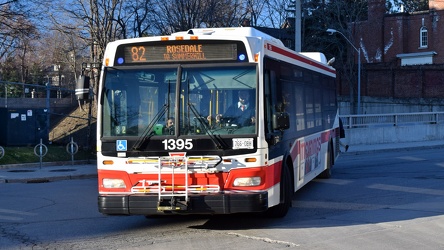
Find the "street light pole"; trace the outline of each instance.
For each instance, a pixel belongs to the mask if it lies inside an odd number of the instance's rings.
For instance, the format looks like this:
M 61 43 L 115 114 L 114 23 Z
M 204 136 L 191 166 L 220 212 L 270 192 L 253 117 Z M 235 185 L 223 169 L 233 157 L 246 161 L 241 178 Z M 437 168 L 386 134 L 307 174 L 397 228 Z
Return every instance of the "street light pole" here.
M 357 114 L 360 115 L 361 113 L 361 51 L 359 47 L 358 52 L 358 99 Z
M 327 31 L 331 35 L 335 33 L 338 33 L 343 36 L 346 40 L 352 47 L 352 48 L 358 52 L 358 98 L 357 114 L 360 115 L 361 111 L 361 50 L 360 48 L 356 48 L 352 42 L 342 33 L 341 32 L 334 29 L 329 28 Z

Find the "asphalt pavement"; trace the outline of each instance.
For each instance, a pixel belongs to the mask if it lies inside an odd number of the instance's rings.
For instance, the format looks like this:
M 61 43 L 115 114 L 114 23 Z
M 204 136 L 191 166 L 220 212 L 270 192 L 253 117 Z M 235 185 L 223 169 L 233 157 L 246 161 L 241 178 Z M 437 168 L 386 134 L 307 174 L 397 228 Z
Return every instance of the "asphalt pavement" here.
M 62 180 L 76 179 L 95 178 L 97 177 L 97 170 L 95 161 L 85 162 L 75 162 L 49 163 L 29 163 L 9 165 L 0 165 L 0 184 L 9 183 L 38 183 Z M 342 147 L 343 154 L 356 154 L 375 153 L 383 151 L 401 150 L 423 148 L 433 148 L 442 147 L 444 150 L 444 140 L 437 141 L 427 141 L 419 142 L 397 143 L 379 144 L 367 145 L 350 145 L 346 153 Z

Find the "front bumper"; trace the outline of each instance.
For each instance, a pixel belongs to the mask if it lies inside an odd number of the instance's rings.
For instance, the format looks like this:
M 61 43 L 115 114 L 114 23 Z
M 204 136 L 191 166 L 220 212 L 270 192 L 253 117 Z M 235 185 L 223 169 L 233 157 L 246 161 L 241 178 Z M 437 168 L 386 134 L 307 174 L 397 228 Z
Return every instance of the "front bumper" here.
M 268 206 L 268 194 L 265 190 L 260 192 L 255 192 L 225 193 L 192 195 L 188 196 L 188 202 L 184 201 L 180 201 L 176 204 L 176 198 L 163 197 L 159 203 L 159 197 L 156 195 L 135 194 L 129 195 L 99 195 L 98 202 L 99 212 L 110 215 L 151 215 L 163 213 L 198 214 L 222 214 L 245 213 L 262 212 L 267 210 Z

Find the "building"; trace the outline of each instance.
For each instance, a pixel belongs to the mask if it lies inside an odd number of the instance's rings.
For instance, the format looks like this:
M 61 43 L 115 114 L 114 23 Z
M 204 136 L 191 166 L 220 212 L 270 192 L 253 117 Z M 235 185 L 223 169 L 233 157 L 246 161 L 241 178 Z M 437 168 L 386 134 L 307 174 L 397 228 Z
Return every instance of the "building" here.
M 410 13 L 403 12 L 394 14 L 386 14 L 385 4 L 386 0 L 368 0 L 368 20 L 354 24 L 353 27 L 356 31 L 365 63 L 395 63 L 402 66 L 413 65 L 436 64 L 444 64 L 444 38 L 442 35 L 444 31 L 444 20 L 440 20 L 444 15 L 444 0 L 429 0 L 429 10 L 425 11 Z
M 444 0 L 429 0 L 429 10 L 410 13 L 403 12 L 392 14 L 386 14 L 385 0 L 368 0 L 368 19 L 365 21 L 353 23 L 349 27 L 354 35 L 354 41 L 360 41 L 357 45 L 361 50 L 361 62 L 363 71 L 361 77 L 361 95 L 363 99 L 363 113 L 391 112 L 399 112 L 400 110 L 393 109 L 368 112 L 373 102 L 381 102 L 380 98 L 391 99 L 395 104 L 415 106 L 413 110 L 404 110 L 405 112 L 422 111 L 431 111 L 444 110 L 444 86 L 444 30 Z M 341 82 L 340 94 L 344 96 L 349 95 L 350 88 Z

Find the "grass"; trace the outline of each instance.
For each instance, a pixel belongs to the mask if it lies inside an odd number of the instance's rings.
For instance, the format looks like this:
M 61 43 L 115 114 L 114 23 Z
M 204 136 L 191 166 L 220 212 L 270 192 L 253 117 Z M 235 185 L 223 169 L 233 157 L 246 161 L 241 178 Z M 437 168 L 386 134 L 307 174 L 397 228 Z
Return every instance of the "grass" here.
M 39 163 L 41 158 L 34 153 L 34 147 L 3 147 L 5 152 L 2 158 L 0 158 L 0 165 L 14 164 L 27 163 Z M 47 146 L 47 151 L 46 155 L 42 158 L 42 162 L 49 162 L 70 161 L 72 160 L 71 155 L 67 153 L 65 146 L 49 145 L 51 146 Z M 77 153 L 74 156 L 74 160 L 83 160 L 94 159 L 97 157 L 91 151 L 83 150 L 79 149 Z M 36 150 L 38 154 L 40 151 L 38 147 Z

